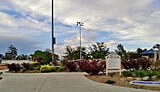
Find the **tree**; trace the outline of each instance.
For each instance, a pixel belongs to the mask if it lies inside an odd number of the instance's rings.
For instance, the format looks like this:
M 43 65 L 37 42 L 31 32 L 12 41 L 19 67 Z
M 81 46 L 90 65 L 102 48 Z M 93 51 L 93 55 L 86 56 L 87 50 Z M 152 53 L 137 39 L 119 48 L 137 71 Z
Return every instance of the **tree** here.
M 39 62 L 42 64 L 49 64 L 52 60 L 52 54 L 49 52 L 47 52 L 43 51 L 45 52 L 38 50 L 36 50 L 32 56 L 33 60 L 34 58 L 38 58 L 42 61 Z M 57 57 L 57 55 L 55 55 L 56 57 Z M 56 59 L 57 59 L 57 58 L 56 58 Z
M 105 55 L 106 57 L 109 53 L 109 48 L 107 48 L 103 42 L 99 43 L 98 41 L 97 43 L 92 45 L 92 46 L 89 47 L 90 51 L 89 54 L 93 57 L 91 58 L 98 59 L 105 59 Z
M 64 55 L 65 59 L 69 60 L 73 60 L 80 59 L 80 47 L 73 48 L 69 46 L 66 47 L 66 50 L 65 55 L 66 53 L 65 57 Z M 83 59 L 87 58 L 86 52 L 86 48 L 85 47 L 81 47 L 81 50 Z
M 154 48 L 158 48 L 156 49 L 160 50 L 160 44 L 156 44 L 152 47 Z
M 5 53 L 5 58 L 8 59 L 13 59 L 11 60 L 15 59 L 18 53 L 17 50 L 17 48 L 12 45 L 11 44 L 8 48 L 8 52 Z
M 134 52 L 127 52 L 127 55 L 129 60 L 132 59 L 136 59 L 141 58 L 141 57 L 140 53 Z
M 115 50 L 116 53 L 121 56 L 122 59 L 124 59 L 126 55 L 126 49 L 125 51 L 123 45 L 119 44 L 118 43 L 117 50 Z
M 18 55 L 16 59 L 19 60 L 28 60 L 30 57 L 28 55 L 20 54 L 22 55 Z
M 15 59 L 18 53 L 17 50 L 17 48 L 12 45 L 10 45 L 9 50 L 10 54 L 11 52 L 12 58 L 13 59 Z
M 1 59 L 4 58 L 4 57 L 1 53 L 0 56 Z
M 143 51 L 141 48 L 137 48 L 136 53 L 141 54 Z
M 65 58 L 69 60 L 73 60 L 74 58 L 74 52 L 73 54 L 74 50 L 74 49 L 69 46 L 66 46 L 66 50 L 65 54 L 66 54 Z

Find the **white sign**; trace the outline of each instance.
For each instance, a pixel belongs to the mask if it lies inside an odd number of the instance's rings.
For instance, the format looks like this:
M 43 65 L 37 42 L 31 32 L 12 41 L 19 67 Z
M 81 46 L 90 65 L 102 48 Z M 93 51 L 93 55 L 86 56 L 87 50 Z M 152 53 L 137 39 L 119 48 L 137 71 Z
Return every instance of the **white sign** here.
M 106 75 L 108 75 L 108 72 L 120 72 L 120 76 L 121 74 L 121 57 L 118 55 L 114 53 L 112 53 L 107 56 L 106 57 Z

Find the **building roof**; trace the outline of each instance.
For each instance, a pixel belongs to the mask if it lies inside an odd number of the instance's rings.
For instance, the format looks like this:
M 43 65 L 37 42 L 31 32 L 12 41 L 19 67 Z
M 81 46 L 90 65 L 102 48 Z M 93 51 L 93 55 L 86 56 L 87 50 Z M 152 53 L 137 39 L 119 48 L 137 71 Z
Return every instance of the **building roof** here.
M 145 51 L 140 54 L 142 55 L 153 55 L 154 53 L 155 52 L 151 49 L 146 51 Z

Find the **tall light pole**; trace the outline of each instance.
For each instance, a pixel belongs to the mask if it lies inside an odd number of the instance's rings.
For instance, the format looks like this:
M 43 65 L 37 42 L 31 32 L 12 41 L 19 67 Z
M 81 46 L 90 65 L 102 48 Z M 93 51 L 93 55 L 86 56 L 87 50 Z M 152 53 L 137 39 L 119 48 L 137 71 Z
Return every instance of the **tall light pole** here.
M 54 55 L 54 46 L 55 42 L 54 31 L 54 10 L 55 12 L 54 7 L 54 0 L 52 0 L 52 61 L 54 61 L 55 60 Z
M 79 26 L 79 31 L 80 43 L 80 53 L 79 51 L 80 57 L 80 61 L 82 58 L 82 51 L 81 40 L 82 36 L 81 35 L 81 27 L 85 25 L 84 24 L 83 22 L 77 22 L 77 26 Z

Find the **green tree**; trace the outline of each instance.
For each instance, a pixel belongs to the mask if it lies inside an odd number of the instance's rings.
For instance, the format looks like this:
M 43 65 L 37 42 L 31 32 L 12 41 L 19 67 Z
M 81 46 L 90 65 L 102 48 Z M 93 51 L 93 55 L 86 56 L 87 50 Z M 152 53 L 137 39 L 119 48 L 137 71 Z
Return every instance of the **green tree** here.
M 36 50 L 32 56 L 33 60 L 35 58 L 40 58 L 41 59 L 41 63 L 44 64 L 49 64 L 52 60 L 52 54 L 49 52 L 47 52 L 43 51 L 45 52 L 38 50 L 37 51 Z
M 17 48 L 12 45 L 11 44 L 8 48 L 8 52 L 5 53 L 5 59 L 13 59 L 11 60 L 16 59 L 17 53 L 18 55 Z
M 66 56 L 65 54 L 65 59 L 70 60 L 75 60 L 80 58 L 80 47 L 73 48 L 69 46 L 66 47 L 66 53 L 65 51 Z M 86 57 L 86 48 L 85 47 L 81 47 L 82 57 L 84 59 L 86 59 L 87 55 Z
M 123 46 L 124 45 L 118 44 L 117 49 L 118 50 L 115 50 L 116 53 L 121 56 L 122 60 L 127 58 L 124 57 L 127 57 L 126 51 Z
M 65 58 L 69 60 L 73 60 L 74 58 L 74 52 L 73 54 L 74 50 L 74 49 L 69 46 L 66 46 L 66 50 L 65 54 L 66 54 Z
M 30 57 L 28 55 L 20 54 L 22 55 L 18 55 L 16 59 L 19 60 L 28 60 Z
M 135 52 L 127 52 L 128 59 L 134 59 L 141 58 L 141 55 L 139 53 Z
M 160 50 L 160 44 L 156 44 L 152 47 L 155 48 L 156 48 Z
M 143 51 L 141 48 L 137 48 L 136 53 L 141 54 Z
M 95 45 L 94 43 L 92 46 L 89 47 L 90 52 L 89 53 L 90 56 L 91 54 L 92 58 L 97 59 L 105 59 L 105 55 L 106 57 L 109 53 L 109 48 L 107 48 L 103 42 L 99 43 L 98 41 Z

